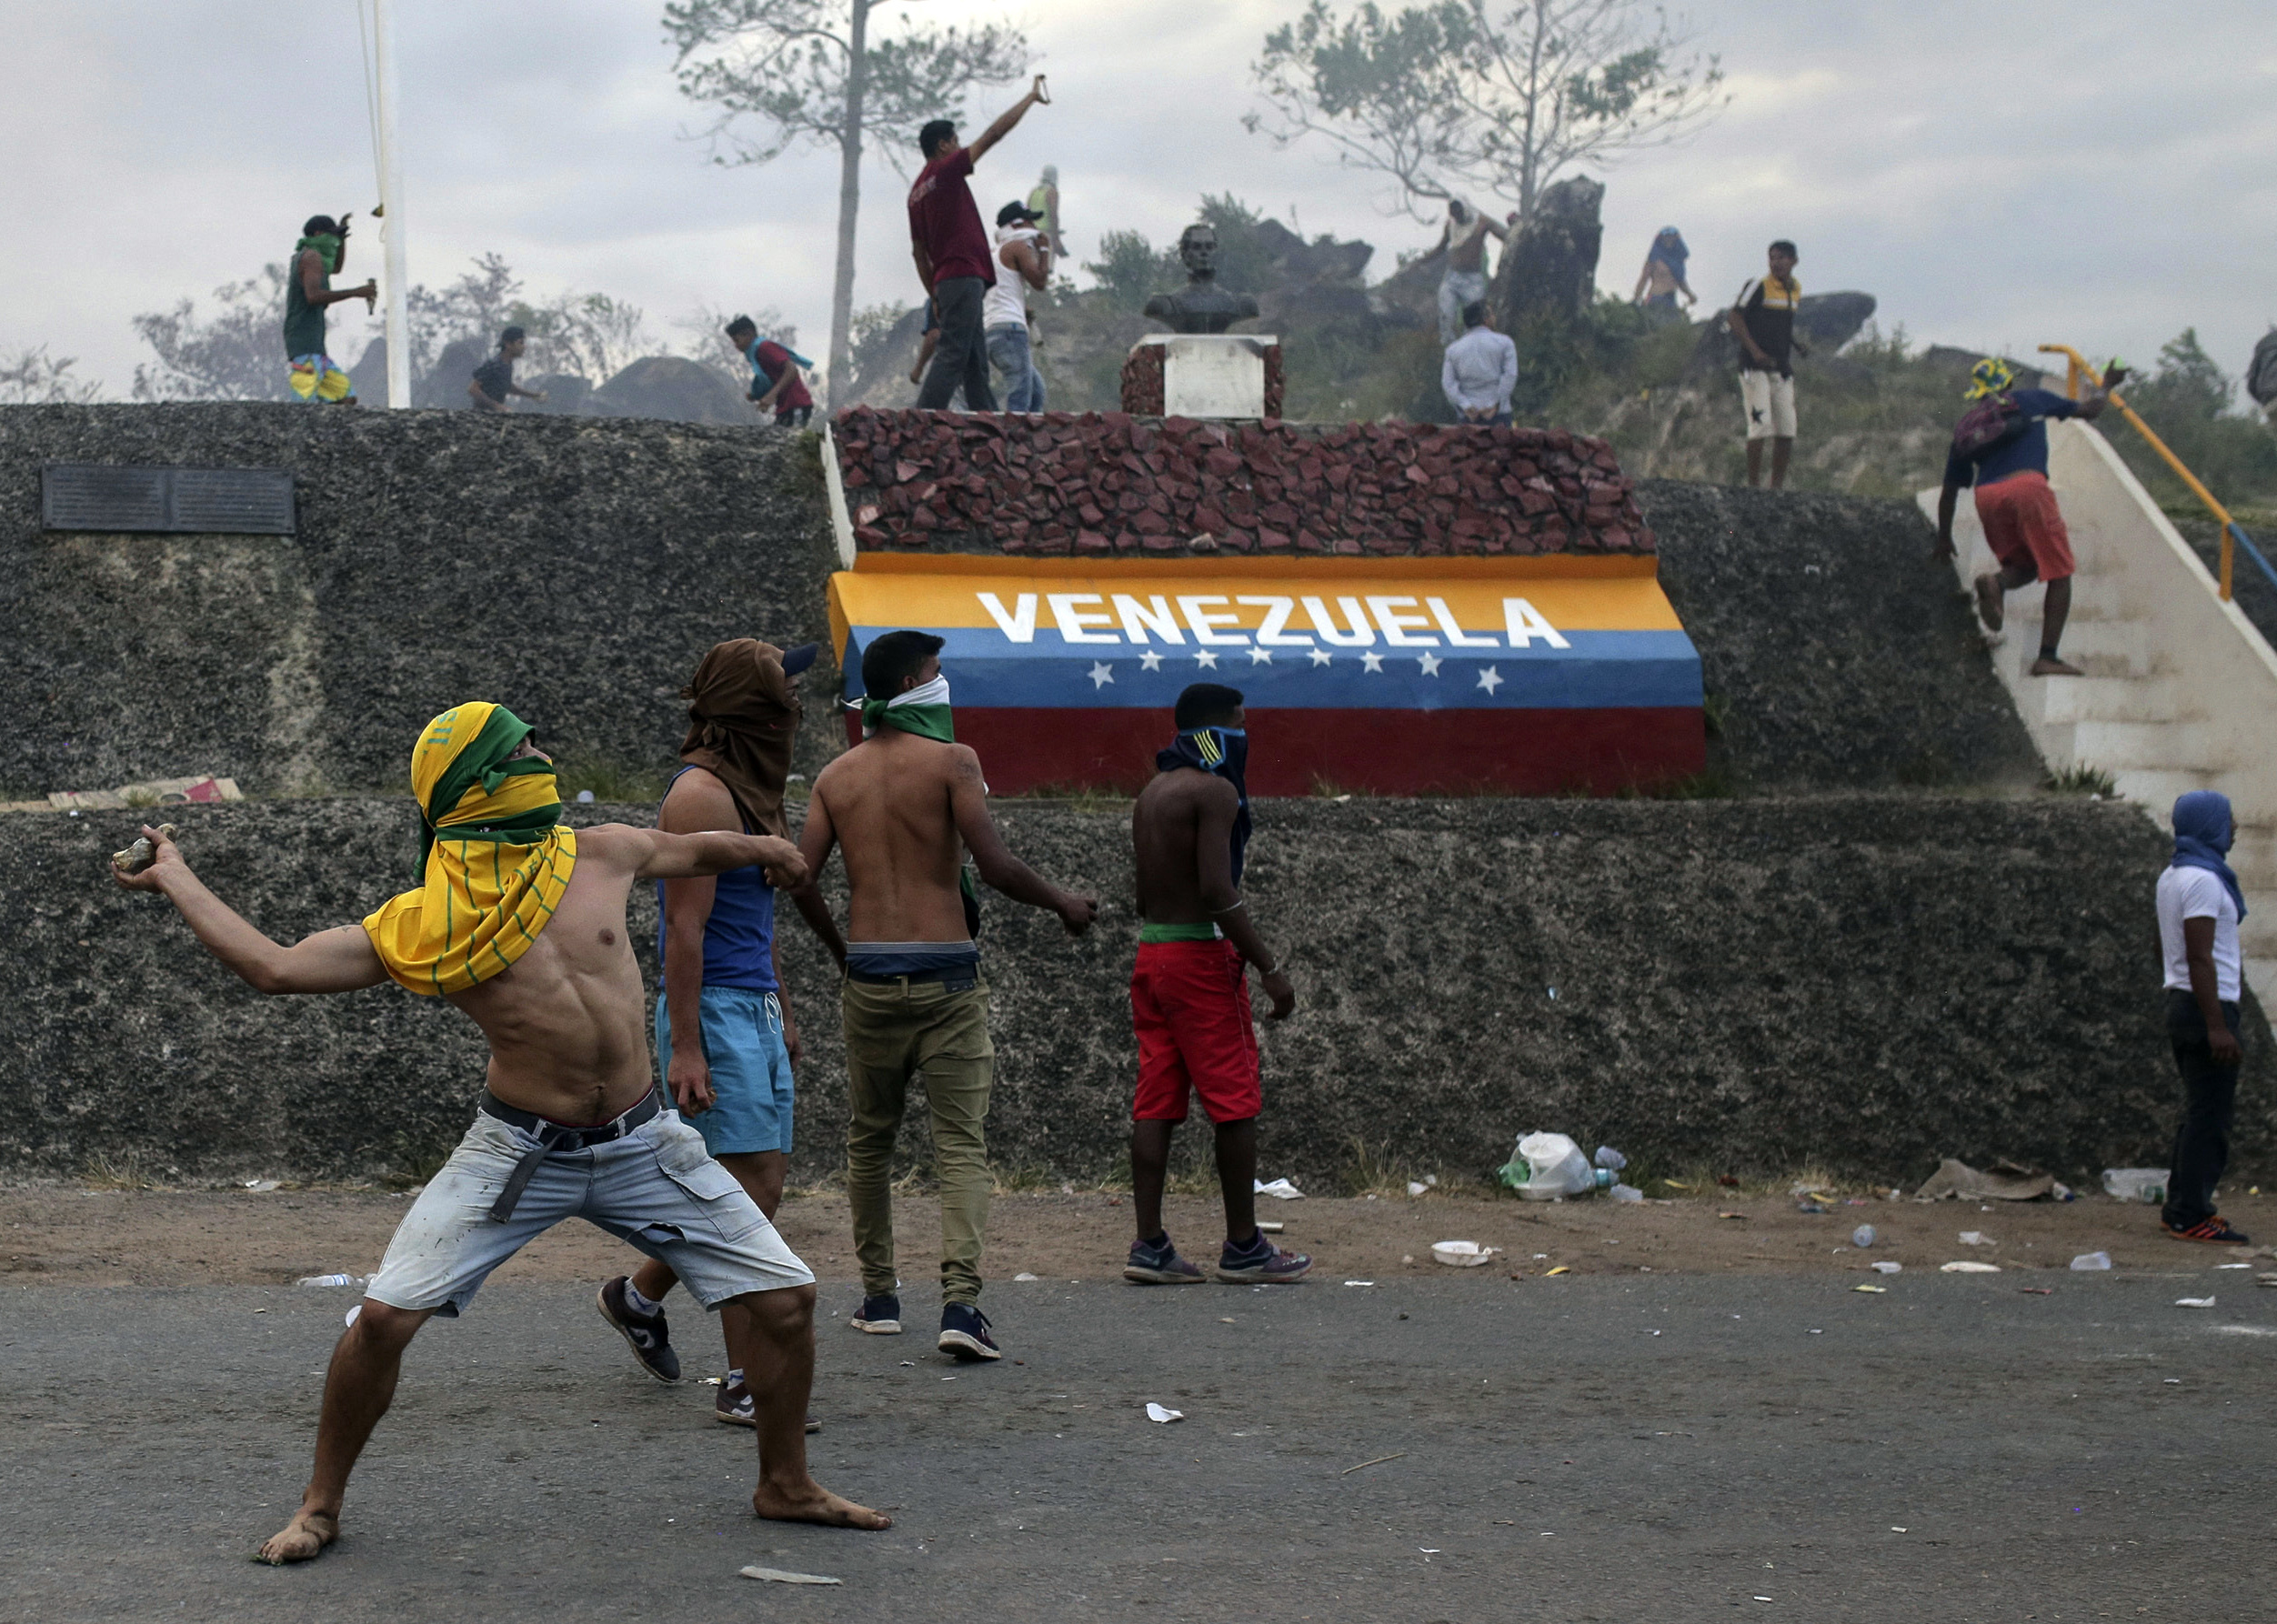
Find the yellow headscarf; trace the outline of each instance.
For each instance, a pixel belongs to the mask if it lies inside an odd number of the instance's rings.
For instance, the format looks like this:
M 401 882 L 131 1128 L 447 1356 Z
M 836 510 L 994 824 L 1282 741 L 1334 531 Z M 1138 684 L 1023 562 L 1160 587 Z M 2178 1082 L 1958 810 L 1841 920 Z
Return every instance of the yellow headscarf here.
M 533 730 L 502 706 L 470 701 L 436 717 L 425 729 L 412 757 L 413 790 L 423 814 L 422 885 L 389 900 L 362 921 L 389 976 L 414 992 L 435 996 L 462 991 L 505 970 L 527 949 L 550 919 L 575 868 L 577 844 L 574 831 L 557 824 L 561 806 L 550 763 L 537 756 L 508 761 Z

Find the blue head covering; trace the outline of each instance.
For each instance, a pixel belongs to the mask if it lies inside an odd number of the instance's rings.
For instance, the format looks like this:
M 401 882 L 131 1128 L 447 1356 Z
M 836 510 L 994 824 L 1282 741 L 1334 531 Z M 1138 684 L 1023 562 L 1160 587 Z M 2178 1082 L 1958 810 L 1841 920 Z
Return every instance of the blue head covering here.
M 1157 769 L 1167 772 L 1184 766 L 1226 778 L 1237 790 L 1239 810 L 1229 837 L 1231 879 L 1239 885 L 1252 825 L 1246 787 L 1247 731 L 1217 726 L 1203 726 L 1179 732 L 1170 747 L 1157 753 Z
M 2184 794 L 2175 801 L 2172 816 L 2176 842 L 2170 867 L 2201 868 L 2215 874 L 2228 889 L 2242 921 L 2247 911 L 2237 877 L 2223 857 L 2232 847 L 2234 832 L 2233 817 L 2229 797 L 2218 792 L 2202 790 Z

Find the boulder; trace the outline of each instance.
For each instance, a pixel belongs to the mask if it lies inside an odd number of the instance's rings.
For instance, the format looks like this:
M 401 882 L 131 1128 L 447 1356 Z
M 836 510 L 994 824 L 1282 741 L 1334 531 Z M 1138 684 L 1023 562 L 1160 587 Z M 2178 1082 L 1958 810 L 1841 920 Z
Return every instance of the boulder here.
M 687 423 L 745 425 L 757 421 L 748 403 L 719 373 L 697 362 L 678 356 L 658 356 L 636 360 L 591 394 L 587 409 L 595 415 L 642 417 Z
M 589 379 L 575 374 L 543 374 L 517 380 L 520 386 L 547 395 L 546 402 L 518 401 L 514 403 L 517 411 L 553 415 L 585 415 L 594 410 L 590 403 L 595 389 Z
M 469 336 L 452 340 L 443 347 L 433 366 L 413 382 L 412 403 L 416 406 L 472 409 L 466 391 L 476 369 L 484 364 L 493 352 L 490 344 L 483 338 Z M 385 363 L 383 351 L 382 372 L 375 403 L 385 403 Z M 385 341 L 375 341 L 374 349 Z
M 1796 330 L 1821 363 L 1832 361 L 1839 350 L 1861 331 L 1878 307 L 1874 296 L 1859 291 L 1840 291 L 1819 295 L 1804 295 L 1797 310 Z M 1730 332 L 1727 310 L 1719 310 L 1704 322 L 1690 368 L 1693 374 L 1737 371 L 1740 353 L 1737 338 Z
M 1489 287 L 1489 303 L 1500 329 L 1514 335 L 1536 324 L 1570 324 L 1593 299 L 1602 232 L 1600 212 L 1605 189 L 1601 183 L 1582 175 L 1549 185 L 1539 195 L 1533 216 L 1512 229 Z

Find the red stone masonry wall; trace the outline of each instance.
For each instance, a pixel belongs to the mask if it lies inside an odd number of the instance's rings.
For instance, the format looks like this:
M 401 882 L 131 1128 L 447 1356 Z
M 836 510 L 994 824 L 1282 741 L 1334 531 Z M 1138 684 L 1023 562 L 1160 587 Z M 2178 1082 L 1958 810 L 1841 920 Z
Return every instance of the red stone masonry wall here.
M 1228 424 L 1137 417 L 1121 412 L 1020 416 L 875 410 L 858 406 L 838 415 L 833 436 L 858 546 L 870 549 L 1051 555 L 1265 553 L 1398 556 L 1651 553 L 1655 542 L 1605 441 L 1557 430 L 1403 424 Z

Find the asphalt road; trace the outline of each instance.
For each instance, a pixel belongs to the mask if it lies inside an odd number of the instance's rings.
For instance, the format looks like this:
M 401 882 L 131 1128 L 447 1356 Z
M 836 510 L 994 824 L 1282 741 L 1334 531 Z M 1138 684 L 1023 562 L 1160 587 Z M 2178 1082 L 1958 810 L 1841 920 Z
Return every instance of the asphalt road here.
M 247 1559 L 292 1507 L 306 1471 L 323 1364 L 347 1298 L 317 1289 L 16 1288 L 0 1292 L 0 1619 L 587 1620 L 851 1619 L 1684 1620 L 1742 1613 L 1815 1621 L 2267 1618 L 2277 1297 L 2242 1273 L 2060 1278 L 2051 1296 L 2022 1293 L 2012 1277 L 1895 1277 L 1877 1297 L 1819 1278 L 1505 1279 L 1496 1271 L 1364 1288 L 1137 1289 L 1044 1282 L 992 1287 L 988 1302 L 1015 1365 L 952 1367 L 920 1337 L 864 1338 L 844 1328 L 850 1288 L 827 1288 L 815 1469 L 833 1488 L 897 1512 L 882 1536 L 763 1525 L 749 1517 L 750 1435 L 709 1422 L 710 1387 L 659 1388 L 637 1373 L 577 1287 L 494 1286 L 463 1322 L 433 1324 L 414 1348 L 397 1402 L 353 1484 L 341 1544 L 307 1568 L 271 1570 Z M 839 1589 L 794 1589 L 738 1579 L 747 1562 L 839 1577 Z M 1186 1411 L 1182 1423 L 1148 1422 L 1149 1398 Z M 690 1320 L 678 1339 L 707 1353 L 714 1332 Z M 2212 1290 L 2212 1312 L 2172 1306 Z

